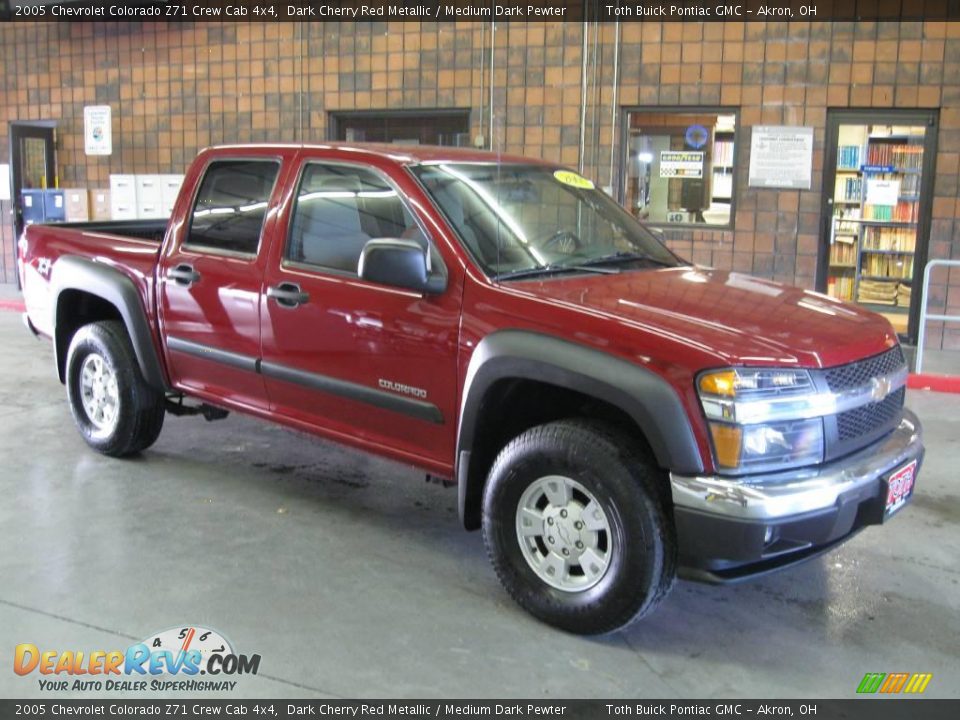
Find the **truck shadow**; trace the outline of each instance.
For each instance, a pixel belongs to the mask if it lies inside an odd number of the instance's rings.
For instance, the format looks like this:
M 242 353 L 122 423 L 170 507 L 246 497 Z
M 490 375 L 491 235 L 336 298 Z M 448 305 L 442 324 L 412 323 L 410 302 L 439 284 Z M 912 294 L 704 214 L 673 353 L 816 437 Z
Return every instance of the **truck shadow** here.
M 226 422 L 203 426 L 200 435 L 181 431 L 191 420 L 169 425 L 156 448 L 145 455 L 143 461 L 168 463 L 182 467 L 185 462 L 205 469 L 214 464 L 223 471 L 217 481 L 259 485 L 267 479 L 278 509 L 301 514 L 335 513 L 344 522 L 363 523 L 402 542 L 415 544 L 415 553 L 427 565 L 441 566 L 453 557 L 460 570 L 484 583 L 483 593 L 507 599 L 488 564 L 479 533 L 464 533 L 458 519 L 456 488 L 445 488 L 425 482 L 424 475 L 415 469 L 299 433 L 241 418 L 232 418 Z M 691 625 L 718 631 L 733 622 L 732 615 L 738 616 L 741 635 L 772 610 L 782 623 L 788 616 L 812 633 L 830 633 L 832 625 L 831 554 L 782 574 L 735 586 L 707 586 L 680 580 L 656 614 L 623 633 L 632 646 L 659 645 L 684 634 Z M 615 645 L 624 641 L 616 636 L 591 640 L 598 643 Z

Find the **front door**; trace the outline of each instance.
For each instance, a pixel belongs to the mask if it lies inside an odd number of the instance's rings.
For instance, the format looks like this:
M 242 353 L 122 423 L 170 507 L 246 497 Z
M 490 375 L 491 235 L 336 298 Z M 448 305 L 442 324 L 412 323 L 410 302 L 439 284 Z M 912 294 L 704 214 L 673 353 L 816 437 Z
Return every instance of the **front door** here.
M 397 190 L 397 183 L 411 183 L 410 178 L 392 177 L 367 165 L 304 159 L 298 173 L 297 194 L 286 219 L 285 243 L 276 242 L 266 271 L 263 304 L 262 370 L 273 410 L 302 425 L 335 438 L 373 449 L 380 447 L 416 465 L 442 473 L 450 471 L 457 415 L 456 355 L 460 306 L 458 289 L 451 279 L 444 294 L 428 295 L 360 280 L 356 270 L 364 243 L 373 238 L 412 238 L 430 248 L 434 272 L 444 271 L 440 255 Z
M 159 271 L 159 297 L 163 337 L 167 344 L 170 373 L 174 386 L 211 401 L 225 399 L 244 408 L 262 410 L 268 405 L 262 378 L 257 372 L 260 353 L 260 297 L 266 252 L 271 226 L 269 210 L 282 161 L 275 157 L 234 158 L 218 158 L 207 165 L 196 191 L 188 222 L 170 229 L 169 250 L 161 257 Z
M 10 124 L 10 162 L 11 198 L 14 220 L 14 238 L 19 238 L 27 222 L 43 222 L 43 206 L 41 197 L 29 193 L 25 199 L 22 190 L 40 190 L 57 187 L 55 143 L 55 129 L 48 123 L 19 123 Z M 16 274 L 13 259 L 15 253 L 11 252 L 0 259 L 8 279 Z
M 888 317 L 895 330 L 911 342 L 915 341 L 920 303 L 920 285 L 927 254 L 937 132 L 937 110 L 832 110 L 828 116 L 818 280 L 818 289 L 838 298 L 863 305 Z

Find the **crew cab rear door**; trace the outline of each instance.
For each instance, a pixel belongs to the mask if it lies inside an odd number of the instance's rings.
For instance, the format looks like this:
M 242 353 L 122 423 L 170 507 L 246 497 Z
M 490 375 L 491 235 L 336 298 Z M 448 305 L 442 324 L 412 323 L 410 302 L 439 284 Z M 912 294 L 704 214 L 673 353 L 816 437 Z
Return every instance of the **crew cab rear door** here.
M 306 151 L 297 164 L 294 194 L 282 209 L 264 281 L 262 304 L 262 370 L 273 411 L 304 427 L 444 473 L 452 471 L 457 412 L 456 360 L 462 283 L 460 271 L 451 261 L 446 290 L 438 294 L 424 294 L 359 279 L 357 272 L 361 249 L 370 238 L 411 238 L 430 248 L 435 271 L 447 266 L 426 230 L 427 220 L 406 197 L 419 189 L 400 166 L 350 161 L 339 156 L 327 157 Z
M 244 149 L 241 156 L 212 155 L 202 167 L 202 174 L 194 180 L 189 208 L 182 196 L 173 216 L 181 218 L 180 224 L 171 228 L 158 267 L 158 302 L 162 336 L 166 344 L 169 369 L 173 385 L 212 402 L 224 398 L 242 406 L 265 409 L 267 402 L 263 378 L 256 372 L 260 355 L 260 297 L 267 251 L 275 214 L 270 212 L 279 200 L 284 157 L 275 153 L 261 154 Z

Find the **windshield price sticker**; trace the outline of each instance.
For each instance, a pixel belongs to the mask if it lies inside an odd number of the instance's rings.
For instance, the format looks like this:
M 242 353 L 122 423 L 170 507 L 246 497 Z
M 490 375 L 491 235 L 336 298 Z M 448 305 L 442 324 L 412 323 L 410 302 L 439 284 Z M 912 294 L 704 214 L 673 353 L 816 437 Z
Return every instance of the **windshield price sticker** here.
M 553 175 L 558 181 L 566 185 L 580 189 L 594 189 L 595 186 L 593 182 L 572 171 L 558 170 Z

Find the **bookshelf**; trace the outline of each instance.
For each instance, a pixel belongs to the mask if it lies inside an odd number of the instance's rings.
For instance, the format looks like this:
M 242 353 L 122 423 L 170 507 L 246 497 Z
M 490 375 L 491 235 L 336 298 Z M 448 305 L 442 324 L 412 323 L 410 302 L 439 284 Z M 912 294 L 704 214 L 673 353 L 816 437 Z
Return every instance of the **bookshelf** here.
M 734 145 L 735 133 L 734 129 L 722 129 L 718 127 L 714 132 L 712 162 L 711 199 L 713 203 L 730 203 L 732 198 L 734 157 Z
M 920 186 L 925 128 L 857 125 L 842 125 L 839 130 L 830 237 L 827 290 L 833 297 L 905 313 L 910 306 L 919 217 Z

